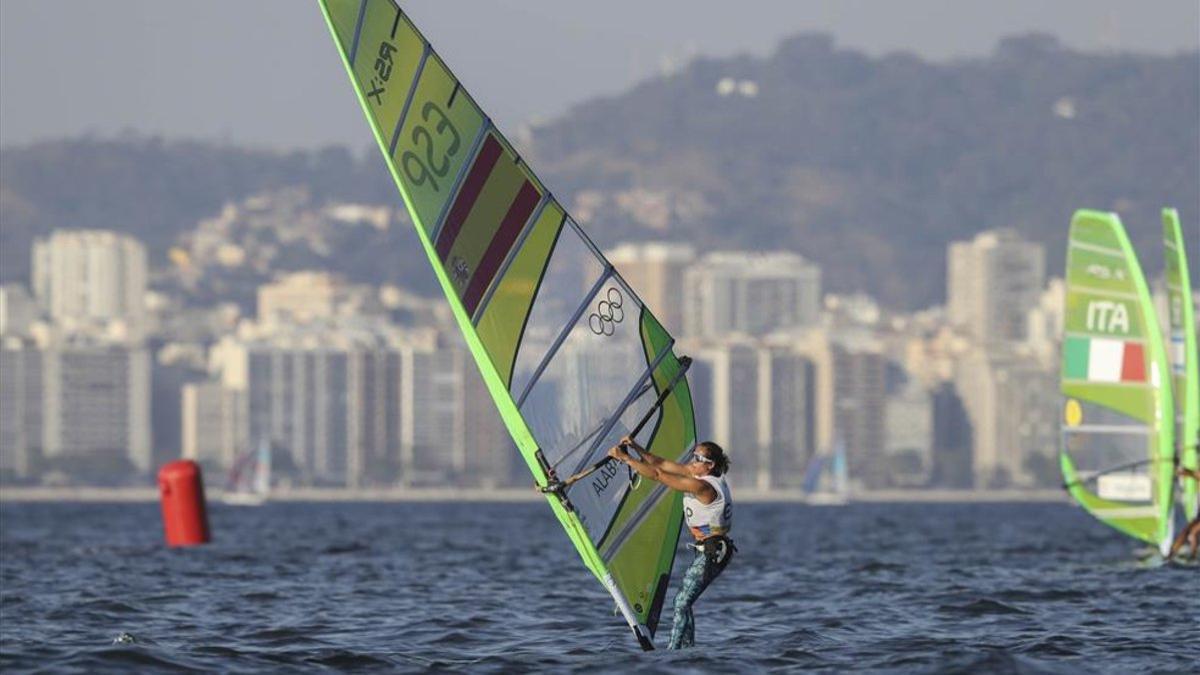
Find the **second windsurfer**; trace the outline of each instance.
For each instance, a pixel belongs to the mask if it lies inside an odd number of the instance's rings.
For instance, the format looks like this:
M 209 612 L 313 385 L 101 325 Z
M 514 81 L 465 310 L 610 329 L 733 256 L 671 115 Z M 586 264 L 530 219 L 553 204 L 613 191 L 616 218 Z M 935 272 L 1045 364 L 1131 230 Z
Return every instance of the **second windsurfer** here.
M 1174 541 L 1167 557 L 1168 560 L 1174 558 L 1186 542 L 1190 549 L 1190 557 L 1196 560 L 1200 547 L 1200 516 L 1196 516 L 1184 529 Z M 1200 480 L 1200 471 L 1184 467 L 1178 467 L 1176 472 L 1179 477 Z

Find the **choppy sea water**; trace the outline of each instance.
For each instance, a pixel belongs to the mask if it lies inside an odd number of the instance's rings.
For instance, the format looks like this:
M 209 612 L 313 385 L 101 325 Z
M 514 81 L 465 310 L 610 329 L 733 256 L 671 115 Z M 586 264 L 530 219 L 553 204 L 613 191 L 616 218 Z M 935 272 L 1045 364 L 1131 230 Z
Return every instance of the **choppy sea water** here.
M 698 649 L 642 653 L 599 585 L 587 574 L 545 504 L 270 504 L 256 508 L 212 506 L 213 545 L 185 550 L 164 549 L 157 504 L 7 504 L 0 505 L 0 671 L 13 672 L 358 670 L 495 672 L 640 671 L 675 672 L 862 669 L 898 672 L 1196 672 L 1200 620 L 1200 575 L 1196 567 L 1146 565 L 1135 556 L 1136 545 L 1067 505 L 887 504 L 817 507 L 788 504 L 740 504 L 733 529 L 741 553 L 696 605 Z M 691 555 L 677 556 L 676 579 Z M 664 642 L 671 618 L 665 614 L 659 639 Z

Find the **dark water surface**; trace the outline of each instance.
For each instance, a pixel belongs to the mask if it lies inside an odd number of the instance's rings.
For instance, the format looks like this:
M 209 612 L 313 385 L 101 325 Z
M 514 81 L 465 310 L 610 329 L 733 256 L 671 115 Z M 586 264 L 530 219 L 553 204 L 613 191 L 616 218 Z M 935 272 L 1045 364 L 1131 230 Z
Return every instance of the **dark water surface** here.
M 742 553 L 697 604 L 697 650 L 641 653 L 600 585 L 588 575 L 545 504 L 270 504 L 258 508 L 212 507 L 213 545 L 189 550 L 166 550 L 157 505 L 7 504 L 0 505 L 0 670 L 70 672 L 178 670 L 253 672 L 282 670 L 625 671 L 669 672 L 866 669 L 899 672 L 1197 672 L 1200 635 L 1200 575 L 1195 567 L 1152 567 L 1137 562 L 1134 544 L 1066 505 L 856 505 L 839 508 L 779 504 L 739 505 L 733 533 Z M 671 618 L 665 615 L 658 640 L 664 642 Z M 676 578 L 689 556 L 677 557 Z

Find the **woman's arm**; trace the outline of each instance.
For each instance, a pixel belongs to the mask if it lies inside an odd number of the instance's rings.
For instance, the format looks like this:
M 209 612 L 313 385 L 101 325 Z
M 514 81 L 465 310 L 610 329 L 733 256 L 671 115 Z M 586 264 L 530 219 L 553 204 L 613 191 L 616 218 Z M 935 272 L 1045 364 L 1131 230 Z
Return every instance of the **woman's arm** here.
M 650 465 L 669 473 L 681 476 L 687 476 L 686 469 L 680 464 L 654 455 L 638 444 L 631 437 L 627 436 L 622 439 L 620 443 L 626 446 L 631 447 L 637 451 L 644 462 Z
M 609 456 L 630 466 L 635 472 L 644 477 L 660 483 L 671 489 L 695 495 L 702 503 L 708 504 L 715 500 L 717 496 L 715 489 L 707 482 L 690 476 L 675 474 L 642 460 L 635 459 L 619 445 L 609 450 Z

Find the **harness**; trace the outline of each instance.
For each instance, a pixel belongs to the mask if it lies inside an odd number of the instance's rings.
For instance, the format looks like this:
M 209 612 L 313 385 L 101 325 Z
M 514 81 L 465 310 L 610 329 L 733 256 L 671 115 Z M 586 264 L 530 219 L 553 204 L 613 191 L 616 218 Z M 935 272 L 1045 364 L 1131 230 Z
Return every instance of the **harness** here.
M 724 534 L 716 534 L 687 545 L 691 548 L 704 555 L 709 562 L 723 568 L 732 558 L 734 553 L 738 551 L 732 540 Z

